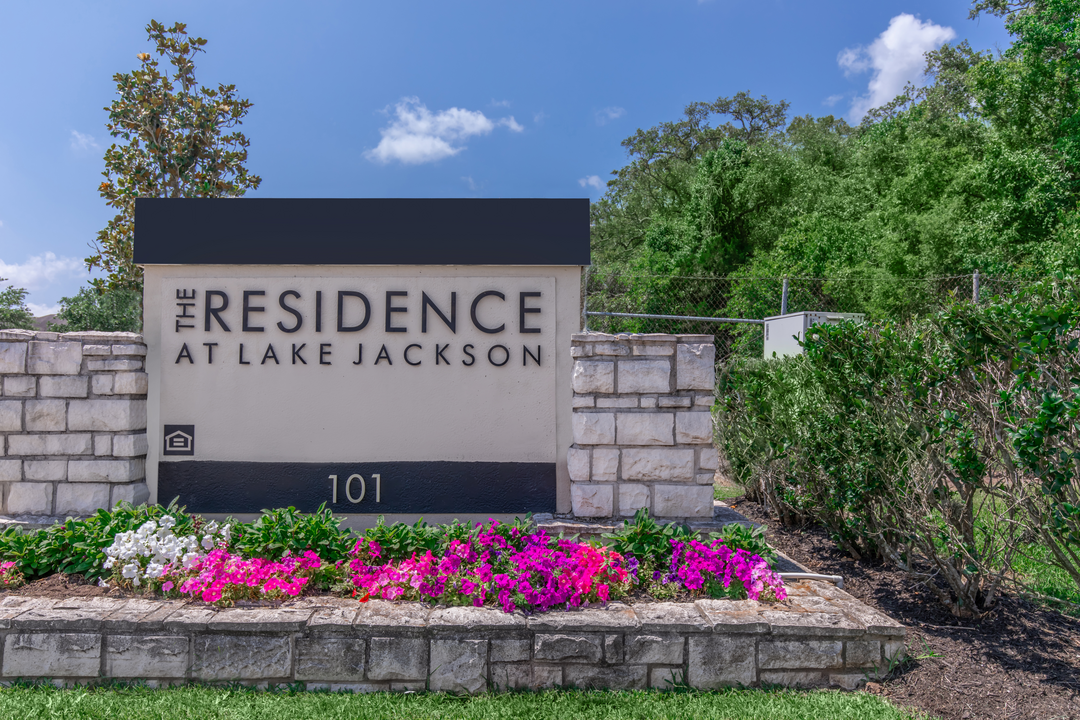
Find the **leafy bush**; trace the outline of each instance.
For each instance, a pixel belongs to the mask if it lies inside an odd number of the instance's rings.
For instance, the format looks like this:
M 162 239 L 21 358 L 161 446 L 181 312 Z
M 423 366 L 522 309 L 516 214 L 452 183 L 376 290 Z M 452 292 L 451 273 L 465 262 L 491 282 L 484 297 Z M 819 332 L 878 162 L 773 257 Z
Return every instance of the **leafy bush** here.
M 236 539 L 231 545 L 235 551 L 246 557 L 276 560 L 287 555 L 300 556 L 306 551 L 313 551 L 323 560 L 330 563 L 336 563 L 346 558 L 353 544 L 348 531 L 340 528 L 342 520 L 336 518 L 324 502 L 314 513 L 301 513 L 291 506 L 283 509 L 263 510 L 263 515 L 250 524 L 241 524 L 236 526 Z
M 63 332 L 86 331 L 121 332 L 142 332 L 142 289 L 119 288 L 100 293 L 96 288 L 80 288 L 76 296 L 60 298 L 61 310 L 57 313 L 55 322 L 50 323 L 50 328 Z
M 720 381 L 718 427 L 729 463 L 750 495 L 769 505 L 784 524 L 818 521 L 827 527 L 839 545 L 856 557 L 878 557 L 893 563 L 927 585 L 956 615 L 978 616 L 992 608 L 1003 584 L 1014 581 L 1013 564 L 1025 541 L 1037 536 L 1051 551 L 1053 562 L 1080 583 L 1080 486 L 1075 465 L 1080 458 L 1080 389 L 1074 379 L 1080 376 L 1080 292 L 1075 281 L 1061 278 L 984 305 L 961 304 L 908 324 L 817 326 L 805 342 L 805 354 L 787 359 L 737 362 Z
M 650 572 L 665 565 L 671 555 L 671 541 L 688 542 L 696 536 L 686 525 L 675 523 L 660 524 L 650 516 L 647 508 L 639 508 L 632 520 L 627 521 L 616 532 L 604 535 L 615 551 L 623 555 L 635 557 L 643 568 L 647 568 Z

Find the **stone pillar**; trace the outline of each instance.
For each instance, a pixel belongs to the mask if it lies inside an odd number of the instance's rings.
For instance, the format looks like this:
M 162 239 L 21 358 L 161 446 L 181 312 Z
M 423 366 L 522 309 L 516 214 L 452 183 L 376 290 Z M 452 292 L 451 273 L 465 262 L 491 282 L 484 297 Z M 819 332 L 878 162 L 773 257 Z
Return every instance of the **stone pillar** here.
M 712 514 L 713 478 L 717 465 L 711 413 L 715 380 L 713 337 L 709 335 L 627 334 L 619 335 L 585 333 L 572 335 L 573 375 L 573 444 L 568 454 L 573 515 L 580 518 L 627 517 L 646 506 L 654 517 L 669 519 L 711 518 Z
M 0 512 L 8 514 L 55 515 L 86 515 L 122 500 L 141 504 L 149 497 L 145 480 L 147 374 L 145 370 L 146 347 L 140 334 L 81 332 L 65 333 L 4 330 L 0 332 Z

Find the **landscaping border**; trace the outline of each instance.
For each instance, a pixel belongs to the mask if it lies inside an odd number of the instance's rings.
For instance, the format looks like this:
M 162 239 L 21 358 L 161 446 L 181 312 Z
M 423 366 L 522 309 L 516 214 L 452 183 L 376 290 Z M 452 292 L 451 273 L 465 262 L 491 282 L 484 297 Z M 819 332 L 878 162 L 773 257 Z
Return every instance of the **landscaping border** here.
M 529 616 L 488 607 L 431 607 L 419 603 L 365 602 L 328 596 L 304 598 L 275 607 L 237 607 L 225 609 L 177 601 L 99 597 L 60 600 L 8 595 L 0 603 L 3 683 L 19 679 L 46 679 L 65 686 L 111 679 L 144 680 L 156 686 L 198 681 L 260 685 L 302 683 L 309 689 L 368 691 L 428 690 L 475 694 L 486 690 L 569 686 L 618 689 L 663 688 L 678 684 L 700 689 L 771 684 L 799 687 L 837 685 L 850 690 L 882 674 L 903 654 L 906 628 L 827 583 L 804 581 L 788 585 L 789 599 L 780 603 L 704 599 L 691 603 L 611 604 L 604 608 L 541 613 Z

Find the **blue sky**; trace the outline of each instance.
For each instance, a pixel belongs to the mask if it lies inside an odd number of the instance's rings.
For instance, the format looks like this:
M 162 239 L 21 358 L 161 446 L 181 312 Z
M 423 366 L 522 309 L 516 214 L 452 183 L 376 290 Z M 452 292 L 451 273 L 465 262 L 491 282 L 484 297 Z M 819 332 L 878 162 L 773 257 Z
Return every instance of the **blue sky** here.
M 150 19 L 187 22 L 189 32 L 209 40 L 196 74 L 201 84 L 233 83 L 254 105 L 242 128 L 251 141 L 249 168 L 265 180 L 253 197 L 598 197 L 610 172 L 626 162 L 620 141 L 638 129 L 678 118 L 687 103 L 745 91 L 791 102 L 791 114 L 839 114 L 856 121 L 866 109 L 892 98 L 907 80 L 919 81 L 922 53 L 945 42 L 967 39 L 978 49 L 1005 49 L 1009 39 L 997 17 L 968 21 L 968 0 L 757 0 L 711 0 L 488 2 L 267 2 L 136 1 L 4 3 L 0 12 L 0 275 L 31 291 L 28 300 L 36 314 L 52 311 L 61 296 L 73 295 L 88 278 L 82 260 L 112 212 L 98 195 L 108 106 L 116 92 L 112 75 L 137 68 L 136 53 L 152 51 L 144 29 Z

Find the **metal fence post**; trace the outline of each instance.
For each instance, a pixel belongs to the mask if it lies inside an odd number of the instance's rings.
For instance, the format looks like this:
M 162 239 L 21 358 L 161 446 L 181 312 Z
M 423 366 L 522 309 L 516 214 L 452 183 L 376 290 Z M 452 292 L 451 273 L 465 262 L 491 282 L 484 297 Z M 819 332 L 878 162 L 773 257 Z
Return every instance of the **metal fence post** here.
M 978 304 L 980 300 L 980 272 L 976 269 L 973 274 L 972 289 L 973 294 L 972 296 L 974 304 Z
M 789 283 L 788 278 L 784 277 L 782 287 L 781 309 L 780 314 L 785 316 L 788 312 L 788 301 Z

